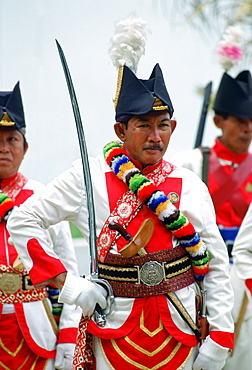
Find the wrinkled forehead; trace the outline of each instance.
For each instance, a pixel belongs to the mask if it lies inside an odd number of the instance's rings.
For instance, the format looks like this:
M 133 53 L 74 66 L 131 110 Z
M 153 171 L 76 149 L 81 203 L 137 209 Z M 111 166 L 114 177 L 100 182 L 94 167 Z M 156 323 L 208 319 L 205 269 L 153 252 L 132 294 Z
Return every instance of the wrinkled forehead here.
M 150 112 L 146 114 L 133 116 L 133 118 L 143 120 L 150 120 L 154 118 L 155 119 L 163 120 L 164 119 L 169 119 L 170 121 L 170 116 L 169 112 L 165 112 L 164 111 L 160 112 Z
M 5 135 L 11 134 L 16 136 L 20 136 L 20 134 L 23 138 L 24 136 L 17 128 L 13 127 L 0 126 L 0 135 L 1 133 L 3 134 L 7 134 Z

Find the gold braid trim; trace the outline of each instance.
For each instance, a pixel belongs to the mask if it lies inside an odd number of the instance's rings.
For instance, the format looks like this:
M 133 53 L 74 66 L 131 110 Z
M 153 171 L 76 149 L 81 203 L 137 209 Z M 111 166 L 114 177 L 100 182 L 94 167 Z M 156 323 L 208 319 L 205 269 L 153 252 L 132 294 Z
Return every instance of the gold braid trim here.
M 193 346 L 190 350 L 190 351 L 187 357 L 183 363 L 182 364 L 177 370 L 181 370 L 184 369 L 185 364 L 187 363 L 190 358 L 192 354 L 192 352 L 194 348 Z
M 118 277 L 117 276 L 116 281 L 128 282 L 137 283 L 138 281 L 138 279 L 136 278 L 124 278 L 124 277 L 122 278 Z M 115 277 L 113 276 L 111 276 L 103 274 L 99 274 L 99 278 L 100 278 L 113 281 L 115 280 Z
M 179 311 L 183 316 L 183 317 L 187 323 L 188 322 L 192 330 L 196 330 L 197 328 L 196 324 L 193 321 L 191 317 L 188 313 L 186 309 L 185 309 L 183 305 L 174 292 L 169 292 L 171 293 L 167 293 L 167 296 L 169 296 L 170 300 L 174 302 L 175 306 L 179 309 Z
M 178 275 L 182 275 L 181 274 L 186 272 L 190 270 L 191 268 L 191 266 L 189 266 L 185 267 L 185 268 L 171 274 L 166 274 L 165 278 L 168 279 L 169 279 Z
M 140 318 L 140 329 L 144 332 L 149 336 L 152 337 L 156 335 L 163 329 L 163 325 L 161 319 L 159 321 L 159 327 L 155 329 L 155 330 L 151 332 L 148 328 L 145 327 L 144 322 L 144 311 L 142 310 Z M 168 337 L 171 338 L 171 336 Z
M 124 66 L 120 66 L 119 70 L 118 71 L 117 85 L 115 98 L 113 100 L 114 106 L 115 111 L 117 106 L 120 93 L 122 84 L 122 80 L 124 68 Z
M 7 352 L 10 356 L 15 357 L 21 349 L 23 345 L 24 339 L 25 338 L 22 338 L 20 343 L 16 349 L 15 352 L 10 351 L 7 347 L 6 348 L 4 344 L 1 339 L 0 337 L 0 345 L 6 353 Z
M 144 370 L 146 370 L 146 366 L 142 365 L 139 363 L 130 359 L 129 357 L 122 352 L 116 343 L 115 340 L 111 340 L 111 342 L 115 350 L 125 361 L 138 368 Z M 179 342 L 169 356 L 164 360 L 155 366 L 150 369 L 152 370 L 156 370 L 168 363 L 170 362 L 170 361 L 176 354 L 180 348 L 182 344 Z
M 14 126 L 15 124 L 15 122 L 11 122 L 3 120 L 1 120 L 0 123 L 1 126 Z
M 7 126 L 11 126 L 15 125 L 15 122 L 12 121 L 7 112 L 4 112 L 2 119 L 0 121 L 0 125 Z
M 115 266 L 100 264 L 98 264 L 99 269 L 100 268 L 103 268 L 109 271 L 115 271 L 132 272 L 136 271 L 136 267 L 131 267 L 133 268 L 127 267 L 123 267 L 121 268 L 117 266 L 115 268 Z
M 153 351 L 151 352 L 146 350 L 138 345 L 130 339 L 129 338 L 128 336 L 125 337 L 125 341 L 131 345 L 133 347 L 139 351 L 139 352 L 144 354 L 150 357 L 152 357 L 158 353 L 163 349 L 164 349 L 167 344 L 169 343 L 172 338 L 172 337 L 170 334 L 163 342 L 162 344 Z
M 152 110 L 157 111 L 161 110 L 165 110 L 165 109 L 169 110 L 169 108 L 166 104 L 165 107 L 162 102 L 159 98 L 155 97 L 155 100 L 153 105 Z
M 157 111 L 162 111 L 166 109 L 168 110 L 169 109 L 168 106 L 159 106 L 155 107 L 153 106 L 152 110 Z

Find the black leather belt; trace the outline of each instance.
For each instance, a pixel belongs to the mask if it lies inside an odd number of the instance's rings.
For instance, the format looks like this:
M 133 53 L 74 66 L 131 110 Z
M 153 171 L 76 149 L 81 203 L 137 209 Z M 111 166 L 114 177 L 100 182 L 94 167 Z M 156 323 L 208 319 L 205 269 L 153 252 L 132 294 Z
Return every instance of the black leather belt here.
M 108 253 L 104 263 L 99 263 L 99 277 L 109 281 L 116 296 L 133 297 L 138 297 L 162 294 L 175 291 L 191 284 L 195 282 L 192 270 L 190 258 L 187 253 L 181 246 L 175 248 L 146 254 L 146 255 L 127 258 L 117 255 Z

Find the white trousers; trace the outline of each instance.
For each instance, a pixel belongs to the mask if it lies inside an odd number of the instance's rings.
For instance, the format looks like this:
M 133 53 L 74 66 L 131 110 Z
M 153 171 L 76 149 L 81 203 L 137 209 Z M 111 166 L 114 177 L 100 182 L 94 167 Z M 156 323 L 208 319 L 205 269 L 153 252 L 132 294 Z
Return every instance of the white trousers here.
M 227 359 L 226 364 L 222 370 L 252 370 L 252 341 L 251 343 L 252 337 L 252 319 L 250 318 L 242 323 L 240 333 L 232 356 L 229 355 Z
M 54 363 L 55 363 L 54 359 L 48 359 L 45 369 L 46 370 L 55 370 L 55 368 Z

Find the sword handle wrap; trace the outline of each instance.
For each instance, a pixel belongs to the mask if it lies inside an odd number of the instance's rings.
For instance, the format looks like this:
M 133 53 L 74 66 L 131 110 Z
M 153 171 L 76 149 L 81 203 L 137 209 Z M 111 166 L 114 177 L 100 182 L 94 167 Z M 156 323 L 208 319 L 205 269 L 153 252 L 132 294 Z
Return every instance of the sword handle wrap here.
M 118 231 L 121 236 L 127 241 L 131 240 L 132 238 L 132 236 L 128 233 L 126 229 L 125 229 L 119 224 L 113 221 L 111 221 L 108 226 L 111 230 L 113 230 Z

